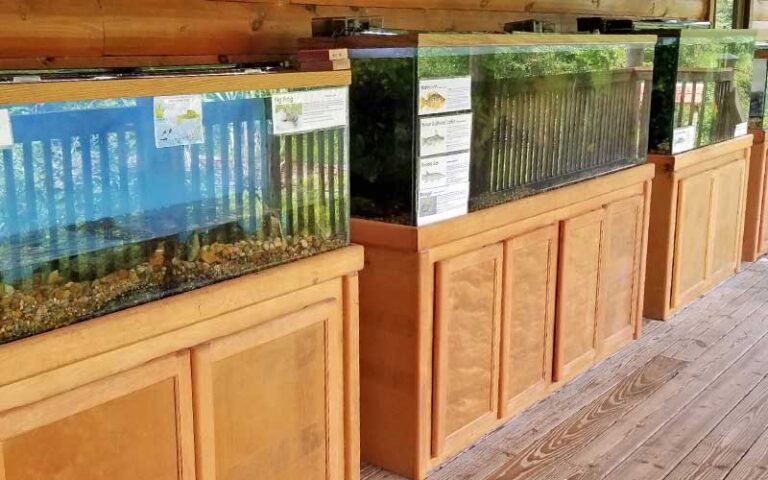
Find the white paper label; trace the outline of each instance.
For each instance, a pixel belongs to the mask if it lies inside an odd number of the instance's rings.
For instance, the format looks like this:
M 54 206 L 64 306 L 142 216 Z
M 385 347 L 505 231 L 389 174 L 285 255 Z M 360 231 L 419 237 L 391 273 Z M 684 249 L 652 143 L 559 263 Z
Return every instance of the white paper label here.
M 461 151 L 470 149 L 471 141 L 472 113 L 422 118 L 420 122 L 420 156 L 429 156 Z
M 155 143 L 157 148 L 164 148 L 204 143 L 202 97 L 201 95 L 183 95 L 179 96 L 154 97 L 154 117 Z
M 9 110 L 5 109 L 0 109 L 0 149 L 5 148 L 10 148 L 14 144 Z
M 348 113 L 348 95 L 346 87 L 295 92 L 273 95 L 272 102 L 273 132 L 277 135 L 292 134 L 310 131 L 333 128 L 347 125 Z
M 748 132 L 748 122 L 744 122 L 736 125 L 734 129 L 734 137 L 745 136 Z
M 673 138 L 672 153 L 674 154 L 693 149 L 695 145 L 696 129 L 696 125 L 692 125 L 687 127 L 681 127 L 673 129 Z
M 471 109 L 471 76 L 464 77 L 435 79 L 424 79 L 419 81 L 419 88 L 418 111 L 419 115 L 424 115 L 451 112 Z
M 419 168 L 419 181 L 417 215 L 417 226 L 425 225 L 466 214 L 468 210 L 469 188 L 469 172 L 470 156 L 469 152 L 420 159 Z

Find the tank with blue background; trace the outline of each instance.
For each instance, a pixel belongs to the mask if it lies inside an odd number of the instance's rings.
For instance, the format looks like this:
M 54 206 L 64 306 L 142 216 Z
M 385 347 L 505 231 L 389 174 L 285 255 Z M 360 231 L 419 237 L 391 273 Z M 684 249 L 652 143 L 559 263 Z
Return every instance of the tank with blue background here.
M 254 90 L 207 93 L 196 96 L 202 104 L 170 119 L 168 133 L 157 127 L 163 103 L 158 96 L 1 105 L 9 119 L 13 143 L 0 148 L 0 343 L 13 340 L 329 250 L 348 244 L 348 194 L 347 121 L 330 128 L 299 130 L 288 125 L 298 118 L 289 108 L 273 108 L 273 96 L 291 91 Z M 173 133 L 188 121 L 201 131 Z M 275 130 L 277 121 L 287 125 L 282 135 Z M 346 109 L 346 87 L 338 87 L 343 95 Z

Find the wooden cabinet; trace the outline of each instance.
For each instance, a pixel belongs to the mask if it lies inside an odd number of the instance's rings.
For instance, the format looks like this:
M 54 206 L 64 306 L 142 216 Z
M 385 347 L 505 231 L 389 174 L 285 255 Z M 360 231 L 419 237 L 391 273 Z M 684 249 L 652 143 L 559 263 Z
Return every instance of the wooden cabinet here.
M 747 196 L 745 208 L 744 236 L 742 250 L 742 260 L 752 262 L 768 252 L 768 232 L 766 228 L 768 219 L 768 205 L 766 201 L 768 197 L 768 168 L 766 164 L 768 149 L 768 144 L 765 140 L 765 130 L 749 128 L 754 138 L 750 156 L 747 179 Z
M 744 162 L 731 162 L 717 169 L 700 173 L 680 180 L 679 189 L 678 223 L 676 234 L 673 285 L 672 308 L 683 306 L 696 298 L 705 289 L 734 272 L 740 260 L 745 166 Z
M 600 357 L 616 350 L 639 332 L 650 187 L 653 166 L 644 165 L 425 227 L 408 227 L 363 220 L 352 220 L 352 240 L 365 246 L 366 267 L 361 273 L 361 427 L 363 459 L 406 477 L 420 479 L 450 457 L 591 364 Z
M 600 209 L 563 221 L 561 229 L 562 238 L 559 268 L 556 335 L 555 340 L 555 380 L 560 381 L 569 378 L 592 363 L 597 355 L 596 337 L 598 317 L 601 242 L 604 219 L 604 210 Z
M 741 256 L 744 214 L 744 207 L 746 172 L 746 161 L 737 161 L 725 165 L 714 171 L 713 176 L 715 205 L 712 211 L 711 225 L 712 233 L 712 245 L 710 259 L 709 274 L 710 278 L 722 279 L 733 273 L 740 262 Z
M 600 294 L 600 312 L 596 335 L 598 349 L 601 356 L 611 353 L 634 337 L 641 321 L 640 310 L 643 260 L 644 210 L 644 196 L 635 196 L 609 204 L 605 210 L 601 259 Z
M 747 175 L 753 136 L 748 135 L 674 156 L 651 155 L 650 159 L 656 166 L 657 175 L 654 180 L 652 197 L 644 310 L 644 315 L 651 318 L 665 319 L 738 270 L 743 251 L 753 249 L 758 242 L 755 231 L 759 209 L 752 208 L 748 221 L 752 229 L 748 243 L 745 239 L 745 220 L 747 200 Z
M 505 242 L 504 257 L 504 297 L 500 383 L 500 417 L 504 418 L 545 394 L 552 383 L 554 322 L 558 251 L 558 227 L 554 224 L 519 236 Z
M 359 478 L 359 429 L 357 271 L 363 267 L 362 247 L 352 246 L 144 305 L 21 341 L 0 346 L 0 363 L 14 367 L 0 370 L 0 480 L 261 480 L 355 480 Z
M 284 317 L 275 319 L 246 331 L 193 348 L 198 471 L 200 480 L 291 480 L 299 478 L 310 480 L 327 480 L 343 478 L 343 409 L 342 320 L 339 305 L 329 300 Z
M 496 244 L 439 262 L 436 266 L 436 292 L 434 373 L 433 456 L 439 456 L 462 447 L 495 424 L 498 414 L 498 387 L 499 341 L 501 318 L 502 270 L 502 244 Z
M 0 477 L 4 480 L 123 480 L 147 479 L 160 480 L 195 480 L 195 473 L 189 352 L 182 351 L 125 372 L 19 408 L 0 413 Z

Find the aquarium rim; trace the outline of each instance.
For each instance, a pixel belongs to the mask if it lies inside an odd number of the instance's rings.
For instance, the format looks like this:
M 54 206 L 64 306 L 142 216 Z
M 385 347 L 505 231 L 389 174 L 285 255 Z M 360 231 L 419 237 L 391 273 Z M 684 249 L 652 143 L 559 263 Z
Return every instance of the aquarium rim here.
M 418 39 L 418 47 L 430 47 L 471 46 L 486 45 L 490 46 L 499 45 L 520 46 L 529 45 L 590 44 L 656 44 L 657 36 L 652 34 L 643 35 L 639 34 L 630 36 L 613 34 L 533 34 L 529 33 L 495 34 L 448 33 L 446 34 L 419 34 Z
M 14 105 L 34 103 L 109 99 L 119 97 L 139 97 L 211 93 L 230 91 L 332 87 L 343 87 L 351 84 L 351 73 L 348 69 L 340 71 L 310 72 L 250 73 L 170 76 L 124 79 L 102 79 L 45 81 L 25 83 L 10 83 L 0 84 L 0 105 Z

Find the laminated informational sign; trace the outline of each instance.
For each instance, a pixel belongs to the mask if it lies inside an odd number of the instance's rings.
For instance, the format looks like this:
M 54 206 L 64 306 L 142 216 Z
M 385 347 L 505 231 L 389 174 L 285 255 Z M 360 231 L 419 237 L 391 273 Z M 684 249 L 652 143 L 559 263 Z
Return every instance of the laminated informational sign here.
M 470 150 L 472 127 L 472 113 L 428 117 L 420 118 L 420 156 L 429 156 L 461 151 Z
M 14 143 L 9 110 L 5 109 L 0 109 L 0 149 L 12 147 Z
M 154 98 L 154 119 L 155 141 L 157 148 L 173 147 L 204 143 L 202 95 L 180 95 L 178 96 L 162 96 Z
M 346 126 L 348 122 L 348 97 L 347 88 L 342 87 L 304 91 L 298 91 L 273 95 L 272 103 L 273 133 L 277 135 L 294 134 L 316 130 L 320 130 Z
M 423 79 L 419 81 L 418 115 L 424 115 L 453 112 L 467 110 L 471 110 L 471 76 L 461 77 L 433 79 Z
M 675 128 L 673 131 L 673 139 L 671 153 L 676 154 L 695 148 L 696 130 L 696 125 L 691 125 L 691 126 Z
M 748 122 L 744 122 L 736 125 L 734 129 L 734 137 L 745 136 L 748 132 Z
M 468 210 L 469 188 L 469 177 L 470 155 L 468 151 L 454 154 L 424 158 L 419 159 L 419 174 L 417 216 L 417 226 L 425 225 L 466 214 Z

